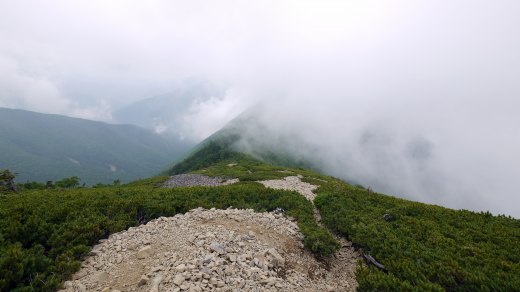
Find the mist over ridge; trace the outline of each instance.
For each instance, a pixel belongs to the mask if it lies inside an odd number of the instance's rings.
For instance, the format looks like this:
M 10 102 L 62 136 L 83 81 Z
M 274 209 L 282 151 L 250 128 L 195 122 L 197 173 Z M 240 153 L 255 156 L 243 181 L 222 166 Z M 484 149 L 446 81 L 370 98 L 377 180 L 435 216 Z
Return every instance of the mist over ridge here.
M 479 211 L 490 211 L 496 214 L 504 214 L 519 217 L 518 209 L 511 203 L 517 200 L 516 185 L 510 174 L 514 172 L 517 161 L 511 160 L 511 156 L 486 155 L 487 144 L 482 144 L 494 133 L 482 131 L 482 137 L 472 136 L 453 125 L 439 122 L 429 127 L 407 124 L 403 114 L 399 117 L 365 116 L 356 114 L 345 108 L 340 108 L 334 117 L 334 109 L 329 108 L 327 119 L 319 114 L 320 105 L 316 104 L 298 105 L 296 100 L 291 102 L 297 110 L 288 111 L 292 106 L 278 102 L 274 104 L 264 104 L 251 109 L 224 128 L 234 133 L 239 133 L 242 138 L 235 144 L 237 149 L 262 159 L 274 154 L 290 157 L 294 162 L 346 180 L 352 183 L 370 187 L 376 191 L 423 202 L 436 204 L 457 209 L 467 209 Z M 476 143 L 471 147 L 465 148 L 468 137 Z M 495 136 L 495 142 L 507 144 L 506 140 L 499 142 Z M 504 168 L 491 168 L 498 165 Z
M 0 106 L 78 117 L 114 123 L 129 122 L 146 126 L 158 132 L 170 129 L 190 143 L 200 142 L 247 109 L 254 111 L 255 123 L 240 125 L 245 128 L 244 149 L 274 147 L 314 161 L 329 173 L 395 195 L 457 208 L 483 210 L 520 216 L 520 196 L 516 182 L 520 167 L 520 82 L 520 33 L 519 2 L 514 0 L 484 1 L 299 1 L 172 1 L 158 0 L 143 2 L 121 1 L 52 1 L 44 3 L 30 0 L 0 2 Z M 163 95 L 165 103 L 156 103 L 163 112 L 139 113 L 128 111 L 127 119 L 119 119 L 122 109 L 136 108 L 144 111 L 141 100 Z M 202 94 L 187 95 L 182 104 L 175 104 L 182 88 L 198 85 L 185 80 L 206 81 L 212 89 Z M 144 119 L 134 120 L 140 113 Z

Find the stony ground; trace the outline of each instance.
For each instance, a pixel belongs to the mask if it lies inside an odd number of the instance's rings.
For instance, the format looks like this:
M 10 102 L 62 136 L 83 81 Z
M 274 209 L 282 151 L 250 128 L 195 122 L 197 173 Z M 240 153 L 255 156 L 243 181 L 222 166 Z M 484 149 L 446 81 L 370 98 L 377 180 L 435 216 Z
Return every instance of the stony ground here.
M 164 184 L 165 187 L 174 187 L 197 186 L 215 186 L 226 185 L 236 183 L 240 180 L 236 179 L 227 179 L 215 177 L 211 177 L 199 174 L 181 174 L 179 175 L 171 176 Z
M 276 189 L 291 190 L 297 191 L 313 203 L 315 196 L 316 195 L 312 192 L 318 188 L 318 187 L 314 185 L 301 181 L 302 175 L 296 176 L 289 176 L 283 179 L 279 180 L 272 180 L 260 181 L 264 186 Z
M 342 237 L 335 236 L 336 240 L 342 245 L 333 257 L 327 260 L 327 262 L 330 266 L 331 273 L 340 277 L 352 277 L 351 281 L 355 283 L 355 277 L 354 272 L 356 267 L 355 262 L 351 259 L 357 259 L 362 256 L 353 248 L 351 243 Z M 302 175 L 298 175 L 296 176 L 289 176 L 283 179 L 277 180 L 272 180 L 260 181 L 264 186 L 276 189 L 291 190 L 298 192 L 312 202 L 313 202 L 316 195 L 313 191 L 317 189 L 317 186 L 301 181 Z M 319 225 L 322 226 L 320 212 L 314 207 L 314 216 Z M 351 289 L 351 287 L 341 287 L 347 291 Z
M 354 291 L 357 285 L 354 274 L 359 256 L 351 247 L 350 243 L 342 240 L 342 248 L 331 258 L 320 261 L 316 260 L 312 254 L 303 248 L 303 237 L 299 231 L 297 224 L 278 213 L 256 213 L 251 210 L 228 209 L 224 210 L 207 210 L 199 208 L 186 213 L 167 218 L 159 218 L 148 223 L 111 236 L 94 247 L 90 255 L 82 264 L 81 270 L 73 276 L 73 280 L 65 282 L 65 291 L 254 291 Z M 315 186 L 302 182 L 299 177 L 294 176 L 282 180 L 264 181 L 263 184 L 269 187 L 297 190 L 309 199 L 313 198 Z M 176 183 L 182 182 L 181 185 L 190 180 L 198 185 L 202 182 L 210 183 L 207 176 L 175 176 Z

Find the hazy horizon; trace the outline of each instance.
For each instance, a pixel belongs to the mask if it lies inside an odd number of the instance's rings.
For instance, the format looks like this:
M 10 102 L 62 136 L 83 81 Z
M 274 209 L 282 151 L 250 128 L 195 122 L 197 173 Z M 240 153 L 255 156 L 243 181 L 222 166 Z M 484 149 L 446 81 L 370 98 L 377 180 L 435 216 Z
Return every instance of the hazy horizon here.
M 362 183 L 406 198 L 458 208 L 485 210 L 520 217 L 520 195 L 515 181 L 520 169 L 520 36 L 519 1 L 503 1 L 256 1 L 244 3 L 233 1 L 36 1 L 22 0 L 13 2 L 0 1 L 0 106 L 112 122 L 117 110 L 138 101 L 204 83 L 216 90 L 192 97 L 172 125 L 180 135 L 194 142 L 200 141 L 249 108 L 258 108 L 260 123 L 278 135 L 293 135 L 307 147 L 278 145 L 304 155 L 314 155 L 330 174 L 353 178 Z

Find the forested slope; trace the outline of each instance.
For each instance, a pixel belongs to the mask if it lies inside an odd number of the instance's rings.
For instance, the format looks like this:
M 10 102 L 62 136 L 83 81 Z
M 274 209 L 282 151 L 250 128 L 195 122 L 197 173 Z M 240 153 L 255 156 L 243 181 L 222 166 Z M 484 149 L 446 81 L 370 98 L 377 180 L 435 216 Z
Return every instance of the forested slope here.
M 115 125 L 56 115 L 43 114 L 26 111 L 0 108 L 0 169 L 8 169 L 18 174 L 18 182 L 58 180 L 65 177 L 78 176 L 87 184 L 104 183 L 110 183 L 114 180 L 119 179 L 126 182 L 140 178 L 145 178 L 160 173 L 183 155 L 190 148 L 184 142 L 167 139 L 145 129 L 129 125 Z

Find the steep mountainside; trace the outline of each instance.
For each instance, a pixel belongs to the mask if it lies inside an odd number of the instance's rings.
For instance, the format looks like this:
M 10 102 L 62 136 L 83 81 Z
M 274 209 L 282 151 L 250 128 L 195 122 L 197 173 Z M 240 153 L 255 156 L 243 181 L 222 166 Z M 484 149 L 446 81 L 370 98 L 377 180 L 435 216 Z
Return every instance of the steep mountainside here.
M 186 152 L 189 146 L 183 142 L 164 138 L 148 130 L 129 125 L 115 125 L 56 115 L 51 115 L 19 110 L 0 108 L 0 169 L 6 168 L 18 173 L 17 182 L 55 180 L 72 176 L 79 176 L 86 184 L 100 183 L 109 183 L 116 179 L 127 181 L 151 176 L 160 172 Z

